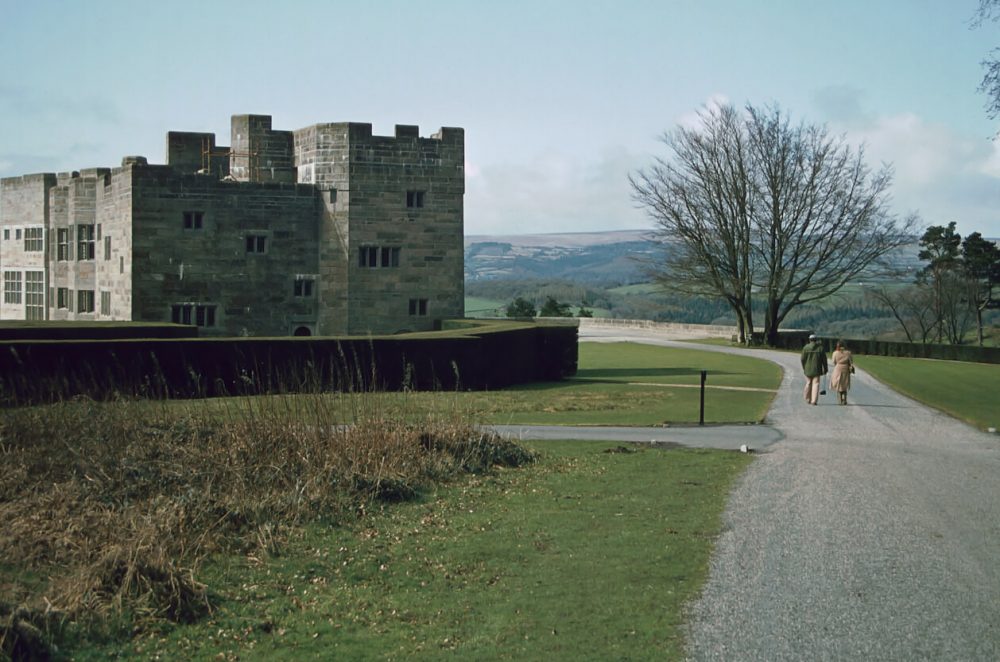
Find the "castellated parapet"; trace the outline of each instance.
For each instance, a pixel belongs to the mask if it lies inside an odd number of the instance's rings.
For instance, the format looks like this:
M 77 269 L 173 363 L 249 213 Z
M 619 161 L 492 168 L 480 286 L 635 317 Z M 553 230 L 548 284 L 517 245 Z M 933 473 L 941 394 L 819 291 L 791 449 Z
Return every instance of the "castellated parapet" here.
M 217 144 L 215 133 L 168 132 L 165 165 L 150 164 L 143 156 L 126 156 L 119 167 L 0 178 L 0 267 L 5 281 L 0 319 L 170 321 L 201 326 L 202 335 L 337 335 L 429 330 L 441 319 L 463 316 L 464 130 L 447 127 L 424 139 L 415 125 L 397 125 L 394 136 L 373 136 L 371 124 L 349 123 L 318 124 L 295 131 L 274 131 L 269 115 L 235 115 L 228 147 Z

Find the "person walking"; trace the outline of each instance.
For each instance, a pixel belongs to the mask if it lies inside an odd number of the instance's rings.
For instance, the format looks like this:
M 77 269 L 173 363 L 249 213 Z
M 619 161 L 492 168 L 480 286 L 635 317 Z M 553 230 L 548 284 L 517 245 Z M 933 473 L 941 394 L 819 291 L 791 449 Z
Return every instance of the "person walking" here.
M 847 394 L 851 385 L 851 376 L 855 371 L 851 352 L 849 351 L 843 341 L 838 341 L 835 350 L 832 355 L 831 360 L 833 366 L 830 379 L 830 388 L 838 393 L 839 401 L 841 405 L 847 405 Z
M 815 334 L 809 334 L 809 341 L 802 350 L 801 361 L 803 371 L 807 379 L 804 395 L 808 404 L 817 405 L 822 377 L 828 370 L 827 359 L 822 345 Z

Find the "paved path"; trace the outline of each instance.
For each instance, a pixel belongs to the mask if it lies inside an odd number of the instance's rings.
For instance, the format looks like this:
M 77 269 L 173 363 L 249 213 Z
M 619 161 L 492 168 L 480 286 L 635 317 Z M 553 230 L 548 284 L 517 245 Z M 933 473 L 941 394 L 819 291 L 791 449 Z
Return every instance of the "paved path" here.
M 663 443 L 702 448 L 739 449 L 744 445 L 757 452 L 782 439 L 781 432 L 771 426 L 761 425 L 709 425 L 703 427 L 695 425 L 673 426 L 666 427 L 542 426 L 496 425 L 489 428 L 505 436 L 521 439 L 540 439 L 544 440 L 565 439 L 592 441 L 611 441 Z
M 890 391 L 859 369 L 848 407 L 839 406 L 831 394 L 817 407 L 805 405 L 797 355 L 782 352 L 754 351 L 755 355 L 775 361 L 786 370 L 781 387 L 766 422 L 781 440 L 766 447 L 745 474 L 731 497 L 704 593 L 689 613 L 689 656 L 698 660 L 1000 660 L 1000 437 L 979 431 Z M 581 341 L 628 340 L 671 346 L 675 341 L 652 332 L 582 329 Z

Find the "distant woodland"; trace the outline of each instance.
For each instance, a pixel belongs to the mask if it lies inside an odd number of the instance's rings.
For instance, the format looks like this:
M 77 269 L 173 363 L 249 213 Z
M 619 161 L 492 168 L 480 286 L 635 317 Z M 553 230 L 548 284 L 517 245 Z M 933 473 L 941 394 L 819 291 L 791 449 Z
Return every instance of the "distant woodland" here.
M 645 262 L 656 259 L 653 245 L 633 236 L 610 232 L 594 234 L 583 242 L 579 236 L 541 235 L 505 239 L 466 237 L 466 315 L 470 317 L 504 317 L 509 304 L 519 297 L 531 302 L 539 310 L 550 297 L 569 306 L 575 314 L 581 307 L 595 316 L 685 323 L 736 324 L 732 311 L 723 300 L 688 297 L 668 292 L 649 281 L 644 269 Z M 814 330 L 823 335 L 856 338 L 906 339 L 899 322 L 890 310 L 871 294 L 908 287 L 924 264 L 918 259 L 919 247 L 915 244 L 899 253 L 895 260 L 900 275 L 894 280 L 875 279 L 851 283 L 837 294 L 814 305 L 804 305 L 793 312 L 781 328 Z M 986 318 L 986 345 L 1000 344 L 998 311 L 992 310 Z

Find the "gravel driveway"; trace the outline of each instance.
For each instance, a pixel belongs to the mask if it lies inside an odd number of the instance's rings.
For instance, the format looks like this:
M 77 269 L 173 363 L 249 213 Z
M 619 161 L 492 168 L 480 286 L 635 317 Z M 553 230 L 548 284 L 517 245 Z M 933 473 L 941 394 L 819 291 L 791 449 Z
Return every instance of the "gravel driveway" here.
M 757 350 L 753 354 L 779 363 L 785 369 L 783 384 L 766 421 L 782 433 L 782 440 L 762 450 L 732 494 L 704 593 L 689 612 L 688 655 L 694 660 L 1000 660 L 1000 437 L 981 432 L 897 394 L 859 370 L 845 408 L 829 393 L 817 407 L 805 404 L 797 354 Z M 674 343 L 653 332 L 581 330 L 581 340 L 628 340 L 668 345 Z

